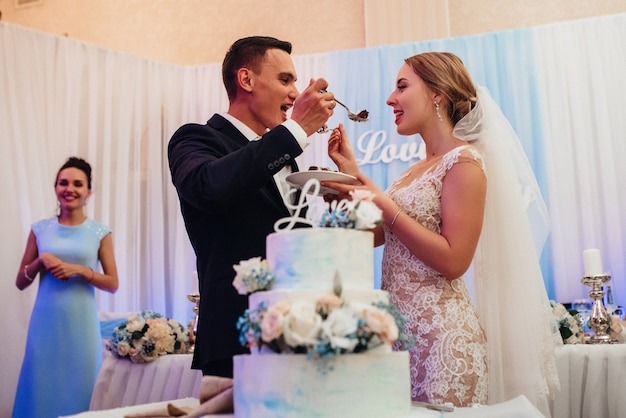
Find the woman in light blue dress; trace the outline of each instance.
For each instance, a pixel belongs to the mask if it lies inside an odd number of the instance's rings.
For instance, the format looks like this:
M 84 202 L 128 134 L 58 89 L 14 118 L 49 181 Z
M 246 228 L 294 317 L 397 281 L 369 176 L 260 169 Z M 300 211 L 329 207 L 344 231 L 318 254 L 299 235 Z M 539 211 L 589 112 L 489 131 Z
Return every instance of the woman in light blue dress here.
M 88 410 L 92 392 L 102 360 L 102 346 L 94 294 L 94 287 L 114 293 L 119 286 L 110 228 L 89 218 L 84 213 L 84 206 L 91 193 L 91 166 L 83 159 L 72 157 L 59 170 L 55 184 L 55 191 L 60 207 L 59 216 L 37 221 L 32 226 L 15 284 L 21 291 L 32 284 L 39 274 L 39 288 L 30 320 L 25 352 L 13 410 L 13 418 L 43 418 L 74 414 Z M 99 261 L 102 267 L 103 273 L 96 271 Z

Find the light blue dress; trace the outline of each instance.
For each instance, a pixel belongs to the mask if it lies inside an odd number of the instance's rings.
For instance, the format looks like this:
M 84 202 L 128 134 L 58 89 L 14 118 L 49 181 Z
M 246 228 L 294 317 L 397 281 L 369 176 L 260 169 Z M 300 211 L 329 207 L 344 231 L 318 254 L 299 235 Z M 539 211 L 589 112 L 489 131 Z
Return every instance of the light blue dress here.
M 13 418 L 43 418 L 74 414 L 88 410 L 92 392 L 102 361 L 102 345 L 93 286 L 82 277 L 73 277 L 66 281 L 57 280 L 51 273 L 47 272 L 40 280 L 36 299 L 30 320 L 25 352 L 13 410 Z M 90 219 L 77 226 L 59 225 L 57 217 L 37 221 L 32 227 L 37 243 L 39 254 L 49 253 L 68 263 L 84 265 L 96 269 L 98 262 L 98 252 L 102 238 L 112 231 L 106 226 Z

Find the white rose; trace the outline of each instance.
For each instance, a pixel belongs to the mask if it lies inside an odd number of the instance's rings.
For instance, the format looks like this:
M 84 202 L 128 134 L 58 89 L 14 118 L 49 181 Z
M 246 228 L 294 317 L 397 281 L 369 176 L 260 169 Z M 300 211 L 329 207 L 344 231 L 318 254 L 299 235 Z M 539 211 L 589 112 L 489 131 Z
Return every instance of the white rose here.
M 355 229 L 366 230 L 375 228 L 382 221 L 382 210 L 372 202 L 363 200 L 357 202 L 350 218 L 355 221 Z
M 305 302 L 293 303 L 285 321 L 284 336 L 286 344 L 292 347 L 312 345 L 316 343 L 318 335 L 321 329 L 322 319 L 315 309 L 315 305 L 311 301 Z
M 132 333 L 136 331 L 142 331 L 146 323 L 146 321 L 144 317 L 140 315 L 136 315 L 128 320 L 127 323 L 126 328 L 129 333 Z
M 237 289 L 238 293 L 244 295 L 255 291 L 264 289 L 268 283 L 254 280 L 256 276 L 265 277 L 265 273 L 269 273 L 270 270 L 268 261 L 259 257 L 254 257 L 247 260 L 241 261 L 238 265 L 233 265 L 236 275 L 233 281 L 233 286 Z
M 322 332 L 323 338 L 329 341 L 332 347 L 342 348 L 352 353 L 358 342 L 358 340 L 354 337 L 358 327 L 358 320 L 349 309 L 337 309 L 332 311 L 322 326 Z
M 564 306 L 565 305 L 559 304 L 558 303 L 553 305 L 553 311 L 556 317 L 560 319 L 561 318 L 563 318 L 567 316 L 568 312 Z

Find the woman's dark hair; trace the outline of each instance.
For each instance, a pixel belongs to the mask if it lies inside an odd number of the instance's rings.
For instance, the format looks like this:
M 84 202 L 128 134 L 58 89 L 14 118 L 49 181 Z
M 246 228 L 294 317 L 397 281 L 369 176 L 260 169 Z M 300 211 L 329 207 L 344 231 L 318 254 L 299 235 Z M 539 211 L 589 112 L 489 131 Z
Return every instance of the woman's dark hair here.
M 233 43 L 225 56 L 222 66 L 222 73 L 223 81 L 228 97 L 231 101 L 236 97 L 237 87 L 237 83 L 236 76 L 239 69 L 245 67 L 258 74 L 260 71 L 260 65 L 265 58 L 266 51 L 269 49 L 279 49 L 291 54 L 292 46 L 290 42 L 282 41 L 272 37 L 262 36 L 253 36 L 240 39 Z
M 92 186 L 92 170 L 90 164 L 82 158 L 74 157 L 70 157 L 61 167 L 58 171 L 55 182 L 55 187 L 58 180 L 58 177 L 61 171 L 67 168 L 76 168 L 84 172 L 87 178 L 87 184 L 89 191 Z

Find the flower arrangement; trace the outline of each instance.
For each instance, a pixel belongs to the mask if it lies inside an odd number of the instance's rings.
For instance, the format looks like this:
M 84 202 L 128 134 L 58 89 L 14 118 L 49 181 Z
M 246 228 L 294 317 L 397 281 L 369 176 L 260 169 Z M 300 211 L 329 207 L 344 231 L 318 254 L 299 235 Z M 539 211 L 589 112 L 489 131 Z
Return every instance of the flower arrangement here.
M 238 264 L 233 266 L 234 270 L 236 271 L 236 275 L 233 281 L 233 285 L 237 290 L 239 294 L 243 295 L 255 292 L 261 290 L 265 290 L 269 288 L 274 278 L 270 271 L 268 261 L 259 257 L 254 257 L 250 259 L 242 261 Z
M 319 296 L 316 301 L 294 301 L 282 300 L 269 306 L 262 302 L 256 309 L 249 309 L 238 319 L 237 328 L 240 332 L 240 343 L 244 346 L 261 350 L 264 346 L 277 353 L 288 353 L 305 354 L 317 358 L 327 358 L 340 354 L 361 352 L 395 344 L 405 348 L 415 343 L 403 333 L 406 320 L 394 306 L 382 302 L 371 304 L 349 302 L 340 298 L 337 294 L 327 293 Z
M 355 190 L 350 193 L 352 200 L 343 199 L 343 200 L 326 203 L 326 210 L 322 214 L 321 218 L 318 225 L 321 227 L 326 227 L 343 228 L 365 230 L 373 228 L 382 223 L 382 210 L 372 200 L 376 197 L 372 192 L 364 190 Z
M 150 311 L 144 311 L 131 317 L 123 324 L 115 328 L 111 339 L 107 345 L 107 349 L 113 353 L 116 357 L 128 359 L 135 363 L 143 363 L 153 361 L 159 356 L 167 354 L 183 354 L 189 351 L 190 343 L 188 330 L 179 323 L 174 320 L 163 317 L 161 314 Z
M 550 302 L 555 319 L 561 335 L 562 339 L 565 344 L 576 344 L 582 341 L 584 334 L 582 331 L 582 321 L 577 310 L 567 310 L 564 305 L 563 305 L 552 300 Z

